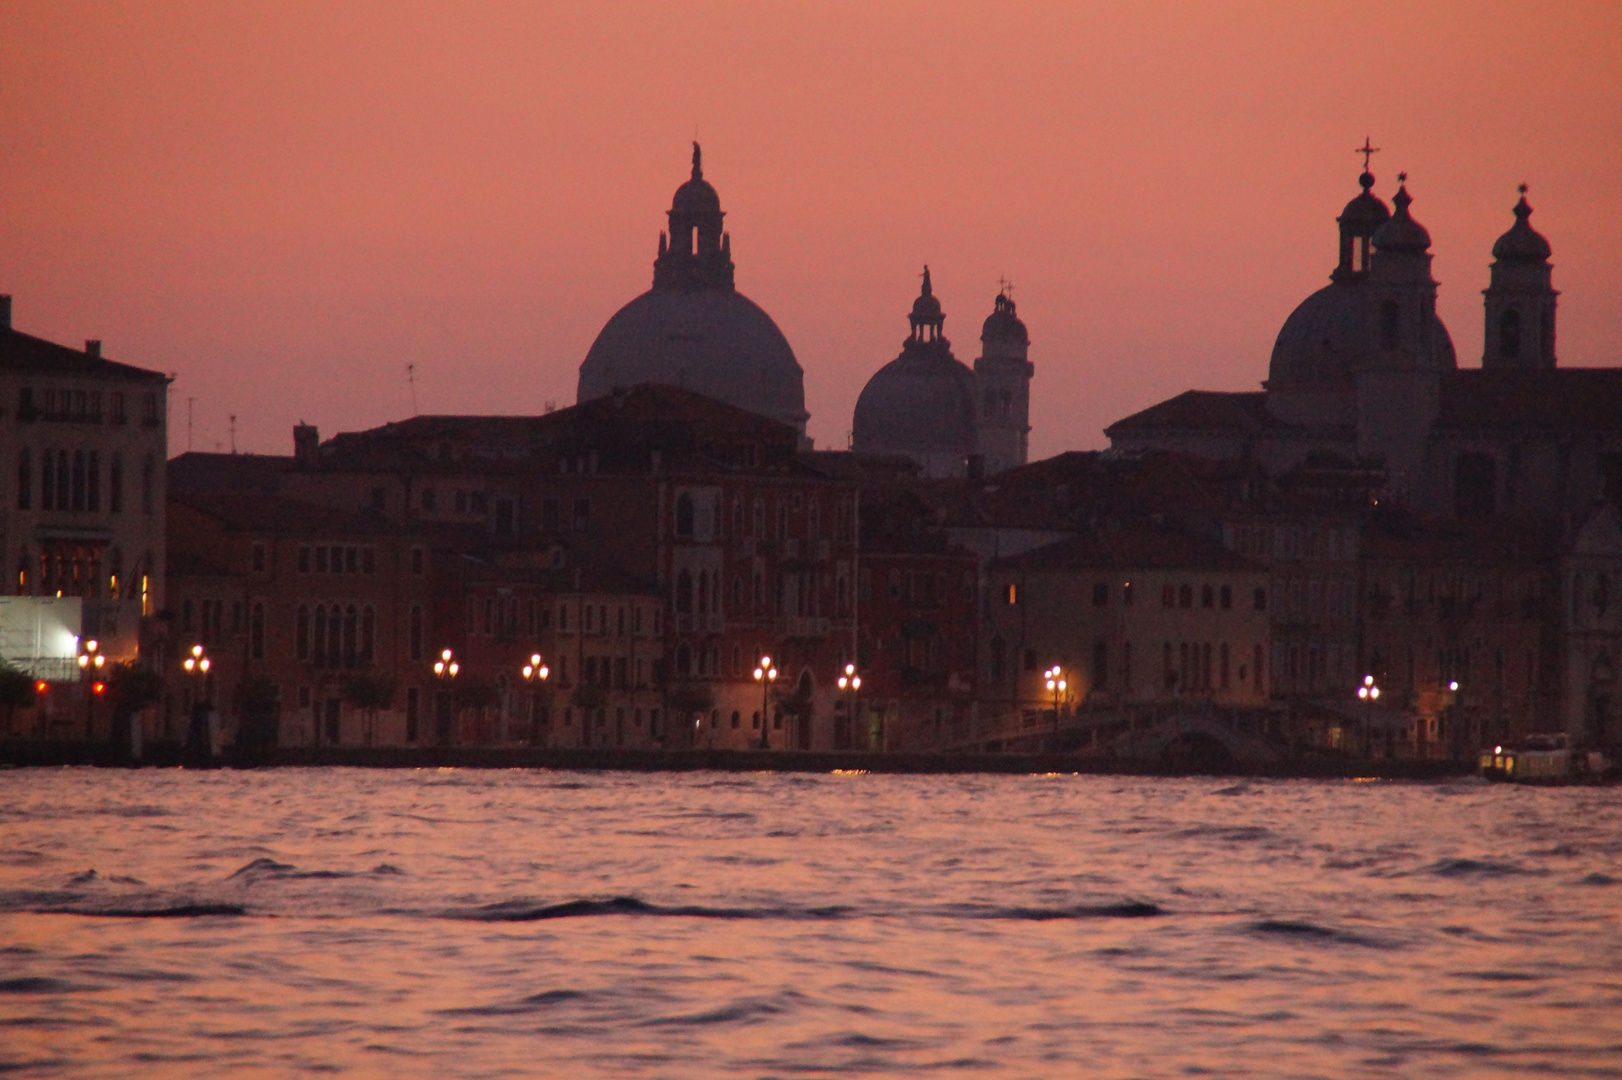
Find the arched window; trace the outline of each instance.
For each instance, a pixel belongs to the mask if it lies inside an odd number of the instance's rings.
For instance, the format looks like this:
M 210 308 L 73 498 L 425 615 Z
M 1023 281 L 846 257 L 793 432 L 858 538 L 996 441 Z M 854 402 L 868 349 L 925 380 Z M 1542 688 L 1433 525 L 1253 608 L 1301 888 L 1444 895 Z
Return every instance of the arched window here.
M 683 643 L 678 646 L 676 653 L 676 668 L 679 675 L 686 676 L 691 674 L 692 666 L 692 654 L 689 645 Z
M 694 532 L 694 504 L 690 494 L 684 493 L 678 497 L 676 507 L 676 535 L 683 537 L 691 537 Z
M 411 660 L 421 660 L 424 656 L 424 621 L 423 610 L 420 605 L 415 605 L 410 609 L 408 626 L 409 648 L 409 655 Z
M 763 497 L 757 496 L 754 502 L 753 511 L 753 534 L 758 537 L 765 537 L 765 502 Z
M 675 600 L 676 610 L 679 614 L 690 614 L 693 609 L 693 583 L 692 576 L 687 570 L 683 569 L 678 574 L 676 585 L 676 596 Z
M 1555 328 L 1554 311 L 1545 309 L 1541 314 L 1540 325 L 1541 329 L 1540 340 L 1540 354 L 1542 359 L 1551 361 L 1554 357 L 1554 348 Z
M 1006 644 L 1001 637 L 995 637 L 991 643 L 991 681 L 994 686 L 1001 686 L 1005 678 L 1006 658 Z
M 41 460 L 40 504 L 42 510 L 52 510 L 55 506 L 55 453 L 47 449 L 42 451 Z
M 701 571 L 698 580 L 697 596 L 699 613 L 707 615 L 710 605 L 709 575 L 707 571 Z
M 1521 346 L 1521 323 L 1519 310 L 1509 309 L 1501 312 L 1498 330 L 1500 356 L 1507 359 L 1519 358 Z
M 1609 582 L 1607 574 L 1599 573 L 1596 577 L 1592 595 L 1592 603 L 1595 610 L 1595 617 L 1603 618 L 1608 608 L 1609 592 Z
M 257 660 L 265 658 L 265 611 L 263 603 L 257 601 L 252 604 L 250 611 L 249 630 L 249 645 L 250 657 Z
M 356 665 L 359 653 L 358 640 L 358 611 L 356 605 L 350 604 L 345 611 L 343 641 L 343 660 L 344 666 L 352 667 Z
M 122 455 L 116 452 L 112 455 L 110 463 L 108 509 L 114 513 L 121 513 L 123 509 L 123 481 L 124 469 Z
M 82 511 L 86 508 L 87 496 L 87 476 L 85 454 L 83 450 L 75 450 L 72 455 L 71 476 L 71 508 L 75 511 Z
M 18 486 L 17 505 L 19 509 L 30 509 L 32 504 L 32 462 L 31 453 L 26 447 L 19 451 L 18 464 Z
M 370 665 L 375 661 L 375 646 L 376 626 L 375 613 L 372 606 L 368 605 L 362 609 L 361 618 L 360 643 L 360 660 L 363 664 Z
M 314 610 L 313 625 L 313 644 L 310 650 L 311 657 L 316 665 L 320 666 L 325 663 L 326 655 L 327 627 L 326 610 L 325 605 L 317 605 Z M 301 622 L 303 617 L 304 610 L 301 606 L 300 611 Z M 301 659 L 303 656 L 303 648 L 301 644 Z
M 343 614 L 342 607 L 334 603 L 327 611 L 327 666 L 335 668 L 340 667 L 342 662 L 342 634 Z
M 1401 315 L 1400 306 L 1395 300 L 1383 300 L 1380 306 L 1380 330 L 1381 348 L 1388 351 L 1396 349 L 1399 343 Z
M 69 510 L 72 505 L 72 475 L 69 462 L 69 453 L 65 450 L 57 451 L 56 460 L 56 505 L 58 510 Z

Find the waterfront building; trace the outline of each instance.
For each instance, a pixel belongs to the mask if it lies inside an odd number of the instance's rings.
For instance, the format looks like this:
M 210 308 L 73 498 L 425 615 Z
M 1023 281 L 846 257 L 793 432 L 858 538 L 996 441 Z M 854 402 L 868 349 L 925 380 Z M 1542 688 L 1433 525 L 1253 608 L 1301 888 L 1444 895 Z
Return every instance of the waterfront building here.
M 0 560 L 6 597 L 76 600 L 79 608 L 64 648 L 42 647 L 30 635 L 5 633 L 4 659 L 52 685 L 34 719 L 34 732 L 55 737 L 84 737 L 87 707 L 74 650 L 92 639 L 110 663 L 137 660 L 148 618 L 163 608 L 165 583 L 164 464 L 166 453 L 166 375 L 104 357 L 100 341 L 86 341 L 83 350 L 57 344 L 13 328 L 11 296 L 0 297 L 0 488 Z

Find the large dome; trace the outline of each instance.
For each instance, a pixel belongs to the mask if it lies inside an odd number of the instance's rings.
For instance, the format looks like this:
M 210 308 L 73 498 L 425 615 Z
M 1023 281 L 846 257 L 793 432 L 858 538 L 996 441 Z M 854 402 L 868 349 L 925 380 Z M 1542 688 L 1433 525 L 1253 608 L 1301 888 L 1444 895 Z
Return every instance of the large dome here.
M 1345 386 L 1353 382 L 1356 371 L 1372 360 L 1377 333 L 1367 282 L 1333 283 L 1310 295 L 1291 313 L 1277 336 L 1270 361 L 1268 387 L 1274 389 Z M 1431 344 L 1431 355 L 1437 366 L 1448 370 L 1457 366 L 1454 347 L 1446 327 L 1434 312 L 1429 315 L 1428 337 Z
M 874 374 L 863 389 L 853 414 L 852 447 L 859 452 L 908 455 L 923 464 L 927 475 L 948 475 L 956 472 L 976 448 L 974 374 L 952 355 L 949 341 L 942 336 L 943 315 L 925 267 L 922 290 L 909 318 L 913 331 L 904 344 L 901 355 Z
M 580 368 L 578 399 L 583 401 L 640 383 L 661 383 L 679 386 L 791 425 L 803 432 L 807 416 L 804 406 L 803 373 L 784 335 L 765 311 L 733 289 L 654 289 L 625 304 L 603 327 Z
M 761 308 L 735 290 L 729 236 L 721 230 L 724 213 L 714 189 L 703 177 L 699 145 L 694 143 L 691 179 L 677 190 L 669 215 L 669 233 L 661 233 L 652 289 L 626 304 L 604 325 L 580 367 L 577 398 L 581 402 L 641 383 L 660 383 L 678 386 L 788 424 L 803 434 L 808 416 L 804 407 L 803 372 L 782 332 Z

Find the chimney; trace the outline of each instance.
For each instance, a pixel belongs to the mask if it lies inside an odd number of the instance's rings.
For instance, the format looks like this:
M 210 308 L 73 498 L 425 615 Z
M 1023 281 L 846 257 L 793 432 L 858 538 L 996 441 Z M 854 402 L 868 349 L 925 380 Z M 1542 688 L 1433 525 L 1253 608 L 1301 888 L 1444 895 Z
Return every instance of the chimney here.
M 102 342 L 98 339 L 86 339 L 84 352 L 91 359 L 101 359 L 101 348 Z
M 301 423 L 294 426 L 294 457 L 296 462 L 302 465 L 313 464 L 317 459 L 319 443 L 319 434 L 317 426 Z
M 0 294 L 0 330 L 10 330 L 12 326 L 12 296 L 8 294 Z

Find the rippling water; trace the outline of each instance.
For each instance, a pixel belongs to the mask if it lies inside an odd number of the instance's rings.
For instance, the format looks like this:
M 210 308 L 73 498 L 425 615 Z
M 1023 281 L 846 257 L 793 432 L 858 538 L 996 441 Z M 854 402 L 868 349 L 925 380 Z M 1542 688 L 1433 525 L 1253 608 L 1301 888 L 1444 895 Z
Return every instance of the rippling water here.
M 242 1076 L 329 1072 L 392 1076 L 749 1077 L 943 1074 L 970 1076 L 1622 1076 L 1622 790 L 1114 778 L 311 770 L 248 772 L 25 770 L 0 773 L 0 1071 L 26 1076 Z

